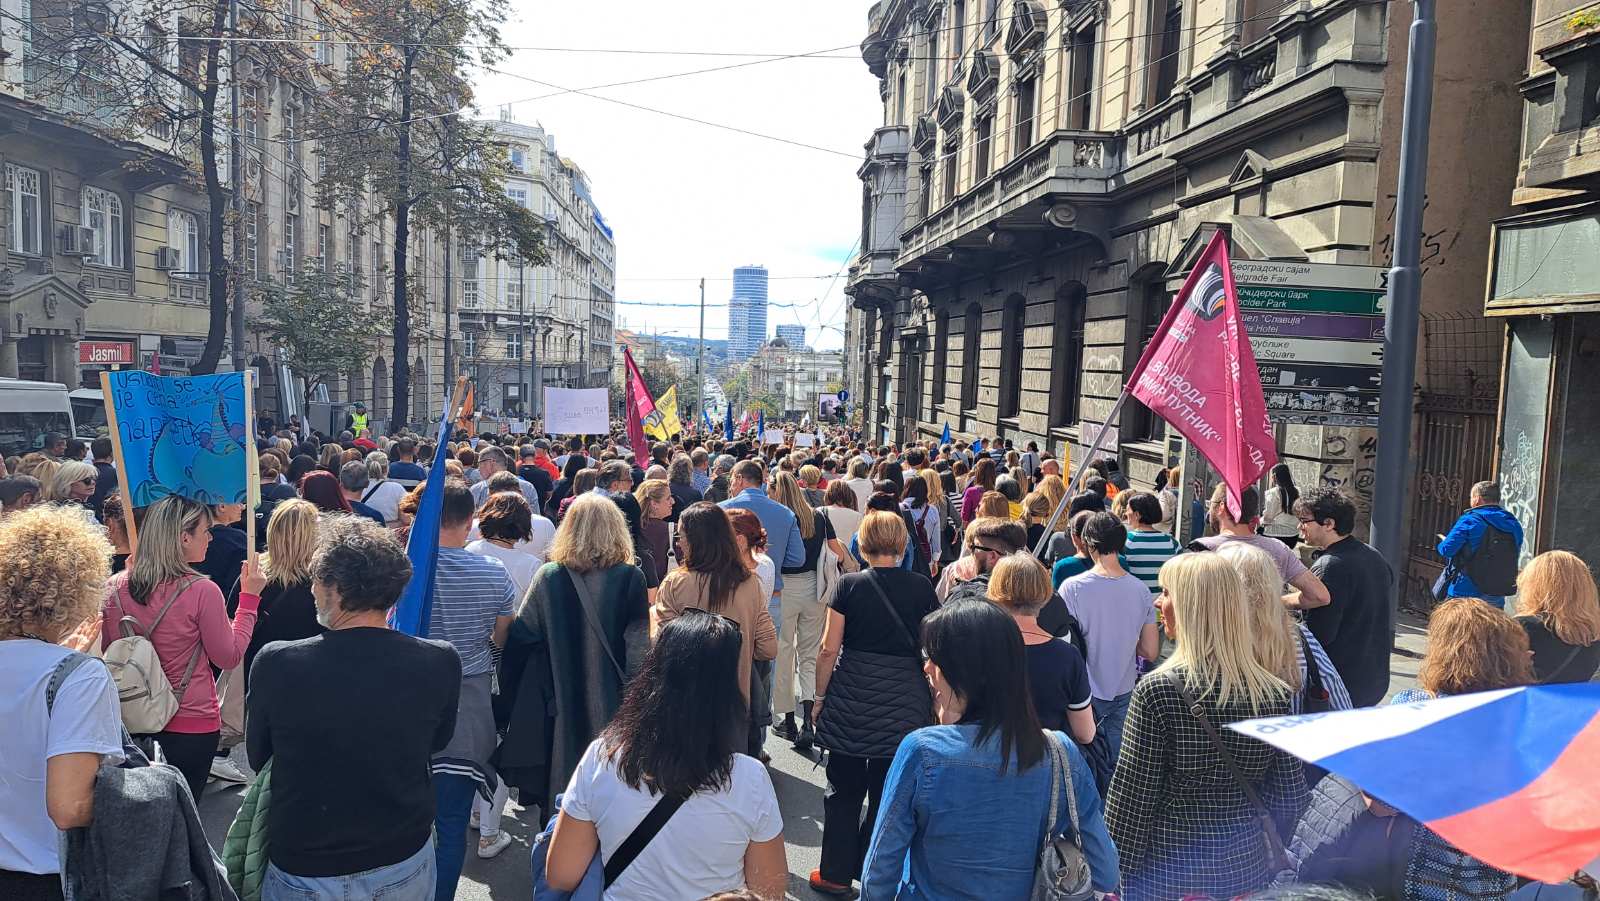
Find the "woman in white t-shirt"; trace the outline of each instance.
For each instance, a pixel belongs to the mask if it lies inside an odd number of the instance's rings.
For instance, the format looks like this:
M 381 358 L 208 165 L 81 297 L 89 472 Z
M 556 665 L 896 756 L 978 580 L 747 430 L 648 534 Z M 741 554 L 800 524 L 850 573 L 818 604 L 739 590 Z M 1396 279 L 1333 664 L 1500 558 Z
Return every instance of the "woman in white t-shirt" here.
M 566 789 L 546 860 L 546 877 L 552 888 L 569 892 L 578 886 L 597 851 L 607 863 L 658 804 L 677 805 L 672 815 L 603 893 L 606 900 L 693 901 L 744 887 L 762 897 L 784 897 L 787 877 L 781 814 L 770 778 L 760 762 L 734 750 L 744 746 L 747 712 L 737 677 L 742 642 L 737 625 L 727 617 L 690 608 L 664 625 L 612 721 L 585 752 Z
M 397 528 L 399 524 L 399 503 L 407 493 L 407 489 L 399 484 L 388 479 L 388 469 L 390 462 L 386 454 L 375 451 L 368 454 L 364 460 L 369 475 L 369 485 L 360 500 L 381 514 L 389 528 Z
M 6 736 L 0 748 L 0 899 L 61 898 L 59 831 L 86 825 L 92 821 L 94 779 L 102 761 L 120 762 L 122 753 L 120 713 L 116 689 L 104 664 L 56 644 L 82 622 L 94 616 L 104 599 L 111 549 L 100 529 L 66 506 L 43 505 L 12 513 L 0 522 L 0 614 L 0 722 L 5 724 Z M 53 705 L 46 705 L 52 679 L 58 682 Z
M 1283 463 L 1277 463 L 1270 471 L 1271 486 L 1266 490 L 1262 524 L 1263 533 L 1279 540 L 1292 549 L 1299 543 L 1299 521 L 1293 509 L 1300 493 L 1294 483 L 1289 467 Z
M 498 559 L 504 564 L 516 590 L 519 604 L 543 561 L 526 549 L 531 535 L 531 507 L 520 494 L 503 493 L 491 495 L 477 511 L 476 527 L 481 537 L 468 543 L 466 548 L 469 552 Z

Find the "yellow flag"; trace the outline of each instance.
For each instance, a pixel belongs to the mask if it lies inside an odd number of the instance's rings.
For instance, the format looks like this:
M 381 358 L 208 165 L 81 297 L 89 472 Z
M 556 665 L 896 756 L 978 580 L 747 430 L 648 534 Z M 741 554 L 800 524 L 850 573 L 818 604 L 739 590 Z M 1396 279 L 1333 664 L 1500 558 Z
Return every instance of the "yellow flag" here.
M 655 402 L 657 416 L 652 416 L 645 424 L 645 431 L 651 437 L 661 441 L 669 440 L 672 435 L 683 432 L 677 408 L 676 387 L 672 386 Z

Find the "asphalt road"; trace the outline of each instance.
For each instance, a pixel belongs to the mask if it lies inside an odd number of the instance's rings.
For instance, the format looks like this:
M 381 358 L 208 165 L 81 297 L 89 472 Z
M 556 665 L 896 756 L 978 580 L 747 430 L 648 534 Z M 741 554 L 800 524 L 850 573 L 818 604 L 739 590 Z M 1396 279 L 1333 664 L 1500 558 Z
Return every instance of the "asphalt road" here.
M 818 866 L 822 828 L 823 771 L 815 755 L 807 757 L 794 753 L 787 741 L 769 735 L 767 749 L 773 758 L 769 771 L 784 815 L 787 858 L 790 874 L 788 898 L 809 901 L 826 897 L 812 892 L 807 885 L 808 874 Z M 526 901 L 530 898 L 529 845 L 540 826 L 532 821 L 533 811 L 523 812 L 513 800 L 501 824 L 512 835 L 513 843 L 493 860 L 480 860 L 475 853 L 475 832 L 469 840 L 466 866 L 456 894 L 457 901 Z M 1396 652 L 1391 658 L 1391 693 L 1413 686 L 1423 646 L 1424 621 L 1404 614 L 1397 625 Z M 213 783 L 208 786 L 200 802 L 200 811 L 207 834 L 218 850 L 239 804 L 244 788 Z M 235 759 L 243 765 L 242 747 L 235 752 Z

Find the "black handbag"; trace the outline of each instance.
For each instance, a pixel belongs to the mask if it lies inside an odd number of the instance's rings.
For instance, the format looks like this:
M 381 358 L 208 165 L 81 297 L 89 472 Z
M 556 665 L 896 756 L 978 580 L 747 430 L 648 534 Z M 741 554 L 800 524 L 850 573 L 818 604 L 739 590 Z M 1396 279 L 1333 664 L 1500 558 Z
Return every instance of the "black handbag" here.
M 1297 626 L 1295 630 L 1300 643 L 1306 666 L 1307 678 L 1302 690 L 1303 694 L 1301 713 L 1319 713 L 1328 712 L 1334 709 L 1331 695 L 1325 687 L 1318 664 L 1312 653 L 1304 631 Z

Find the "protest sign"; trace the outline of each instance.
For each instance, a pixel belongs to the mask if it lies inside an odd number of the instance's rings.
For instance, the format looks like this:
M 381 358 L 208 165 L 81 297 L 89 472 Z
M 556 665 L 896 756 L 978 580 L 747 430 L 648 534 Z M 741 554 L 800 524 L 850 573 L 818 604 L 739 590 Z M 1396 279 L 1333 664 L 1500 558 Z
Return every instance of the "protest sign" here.
M 808 447 L 815 446 L 817 437 L 813 434 L 803 433 L 797 433 L 794 437 L 794 447 Z
M 610 432 L 609 405 L 609 394 L 607 388 L 578 389 L 545 387 L 545 430 L 548 434 L 561 435 L 605 434 Z
M 775 427 L 766 429 L 762 434 L 762 443 L 766 445 L 772 445 L 783 444 L 785 439 L 784 432 L 782 428 Z
M 103 373 L 103 387 L 114 446 L 123 468 L 121 475 L 132 507 L 142 508 L 174 493 L 208 504 L 229 503 L 249 504 L 256 481 L 255 445 L 252 440 L 247 372 L 194 376 L 163 377 L 136 370 Z

